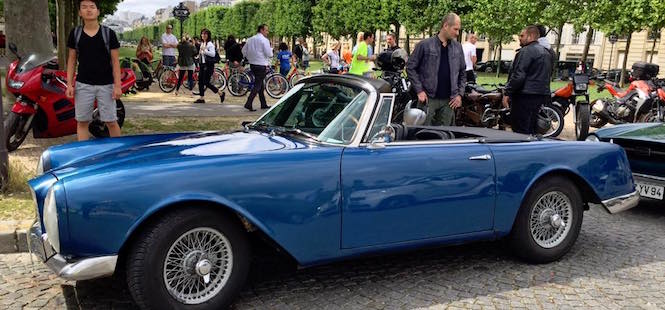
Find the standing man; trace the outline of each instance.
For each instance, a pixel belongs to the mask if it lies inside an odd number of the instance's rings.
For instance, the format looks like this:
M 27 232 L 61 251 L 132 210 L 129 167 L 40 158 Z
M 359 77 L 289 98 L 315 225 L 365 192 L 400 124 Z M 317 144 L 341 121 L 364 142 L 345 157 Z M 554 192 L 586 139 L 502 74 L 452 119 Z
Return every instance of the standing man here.
M 374 34 L 369 31 L 368 32 L 364 32 L 363 39 L 358 45 L 356 51 L 353 56 L 353 58 L 349 72 L 351 74 L 362 76 L 369 77 L 370 64 L 367 62 L 375 60 L 375 55 L 369 55 L 369 50 L 368 46 L 374 43 Z
M 476 50 L 476 46 L 477 38 L 475 34 L 472 33 L 467 36 L 467 42 L 462 45 L 464 54 L 466 69 L 466 78 L 468 83 L 476 83 L 476 78 L 474 70 L 475 66 L 477 62 Z
M 95 100 L 97 100 L 98 109 L 100 113 L 100 120 L 106 124 L 111 137 L 121 136 L 121 130 L 117 122 L 117 116 L 115 100 L 121 97 L 121 73 L 119 59 L 119 42 L 114 31 L 99 24 L 98 19 L 100 11 L 97 5 L 98 0 L 82 0 L 79 4 L 79 14 L 85 25 L 77 27 L 70 32 L 68 43 L 69 52 L 67 64 L 67 84 L 66 97 L 75 99 L 75 114 L 77 122 L 77 136 L 79 141 L 89 140 L 90 135 L 87 128 L 92 120 Z M 76 85 L 74 89 L 74 70 L 78 59 L 78 71 L 76 79 Z
M 461 107 L 466 81 L 466 66 L 462 47 L 460 43 L 456 41 L 461 25 L 460 17 L 454 13 L 450 13 L 443 18 L 441 30 L 438 35 L 421 41 L 415 48 L 407 63 L 407 70 L 408 76 L 417 94 L 420 108 L 427 111 L 426 125 L 439 126 L 452 126 L 454 122 L 454 109 Z
M 537 43 L 540 36 L 538 27 L 534 26 L 529 26 L 521 32 L 519 37 L 521 48 L 515 58 L 513 64 L 513 68 L 505 89 L 505 95 L 503 99 L 503 106 L 509 108 L 509 102 L 512 101 L 511 115 L 512 129 L 515 132 L 527 134 L 536 134 L 536 129 L 537 115 L 542 105 L 550 100 L 550 77 L 552 66 L 552 57 L 545 47 Z
M 162 35 L 161 40 L 163 51 L 162 49 L 163 61 L 163 66 L 174 67 L 176 64 L 176 51 L 178 44 L 178 39 L 172 33 L 173 29 L 173 25 L 167 25 L 166 33 Z
M 397 43 L 396 41 L 396 37 L 394 33 L 389 33 L 386 38 L 387 48 L 386 46 L 386 51 L 390 51 L 391 52 L 396 50 L 400 48 Z
M 293 47 L 293 52 L 296 58 L 297 63 L 298 65 L 302 65 L 303 58 L 303 54 L 302 39 L 298 38 L 296 41 L 296 44 L 294 48 Z
M 261 109 L 266 109 L 270 108 L 266 102 L 264 91 L 264 80 L 270 65 L 270 61 L 273 56 L 273 51 L 267 38 L 269 31 L 267 24 L 263 24 L 258 27 L 256 35 L 248 39 L 242 50 L 243 55 L 247 58 L 250 64 L 250 68 L 255 77 L 255 84 L 250 93 L 244 106 L 248 111 L 256 111 L 253 108 L 253 101 L 258 93 L 261 105 Z

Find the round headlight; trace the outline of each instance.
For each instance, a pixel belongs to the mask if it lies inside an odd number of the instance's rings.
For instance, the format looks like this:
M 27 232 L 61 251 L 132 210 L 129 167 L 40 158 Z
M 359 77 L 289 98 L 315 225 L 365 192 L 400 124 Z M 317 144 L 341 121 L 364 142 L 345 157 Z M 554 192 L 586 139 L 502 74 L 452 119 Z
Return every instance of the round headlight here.
M 43 213 L 43 219 L 48 241 L 52 246 L 56 252 L 60 252 L 60 250 L 58 220 L 57 208 L 54 190 L 52 186 L 48 192 L 44 202 Z
M 592 111 L 598 113 L 602 112 L 604 110 L 605 104 L 602 100 L 599 99 L 594 103 L 592 107 Z
M 593 142 L 600 142 L 599 138 L 596 135 L 592 134 L 587 136 L 586 141 Z

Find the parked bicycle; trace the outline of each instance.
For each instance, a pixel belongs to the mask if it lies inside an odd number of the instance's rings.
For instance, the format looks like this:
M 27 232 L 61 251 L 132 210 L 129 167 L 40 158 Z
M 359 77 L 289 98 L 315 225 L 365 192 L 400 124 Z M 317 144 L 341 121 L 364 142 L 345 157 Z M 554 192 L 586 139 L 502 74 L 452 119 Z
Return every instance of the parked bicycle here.
M 175 90 L 179 77 L 180 72 L 174 68 L 170 67 L 165 67 L 163 72 L 160 76 L 159 81 L 159 85 L 160 89 L 164 92 L 169 93 Z M 222 70 L 218 68 L 215 68 L 212 78 L 212 84 L 216 87 L 221 91 L 225 90 L 227 86 L 227 81 L 224 77 Z M 196 83 L 199 79 L 199 66 L 196 66 L 196 70 L 194 71 L 193 78 Z M 183 85 L 188 85 L 188 76 L 186 75 L 182 80 Z
M 243 96 L 253 88 L 255 84 L 255 78 L 251 70 L 246 69 L 242 71 L 238 70 L 231 75 L 228 81 L 228 89 L 230 94 L 238 97 Z M 290 89 L 289 82 L 286 78 L 274 70 L 274 66 L 270 66 L 267 74 L 264 80 L 266 93 L 272 98 L 279 99 Z

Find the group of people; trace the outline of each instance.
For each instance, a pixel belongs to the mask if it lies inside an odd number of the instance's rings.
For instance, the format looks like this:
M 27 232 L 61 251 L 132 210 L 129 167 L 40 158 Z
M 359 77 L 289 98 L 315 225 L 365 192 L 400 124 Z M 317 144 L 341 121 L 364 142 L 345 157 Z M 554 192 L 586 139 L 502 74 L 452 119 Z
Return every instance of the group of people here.
M 199 68 L 199 84 L 198 94 L 200 97 L 194 103 L 205 103 L 204 95 L 206 90 L 209 89 L 220 97 L 220 102 L 224 103 L 225 93 L 214 86 L 212 82 L 212 78 L 214 71 L 214 65 L 219 61 L 217 49 L 212 40 L 212 35 L 209 29 L 202 29 L 199 37 L 191 38 L 185 34 L 179 41 L 173 33 L 173 25 L 167 25 L 166 32 L 161 36 L 162 54 L 162 65 L 169 67 L 173 67 L 177 66 L 179 70 L 178 81 L 176 86 L 175 95 L 178 96 L 185 74 L 188 78 L 188 89 L 193 91 L 194 87 L 194 80 L 193 75 L 197 67 Z M 153 58 L 153 50 L 147 37 L 142 37 L 136 49 L 136 57 L 149 66 Z M 231 36 L 229 39 L 235 41 Z
M 443 18 L 441 29 L 436 36 L 426 39 L 417 44 L 407 63 L 408 76 L 417 94 L 420 109 L 426 111 L 426 125 L 454 126 L 455 110 L 460 107 L 467 82 L 475 82 L 474 66 L 476 61 L 475 44 L 477 39 L 474 34 L 467 37 L 467 42 L 463 45 L 456 41 L 461 27 L 461 20 L 458 15 L 451 13 Z M 516 54 L 504 92 L 503 103 L 504 107 L 511 108 L 511 123 L 514 133 L 535 134 L 538 113 L 542 105 L 550 101 L 550 81 L 554 59 L 554 55 L 545 38 L 545 27 L 532 25 L 525 28 L 520 34 L 519 39 L 521 48 Z
M 122 95 L 120 84 L 119 43 L 115 32 L 99 24 L 98 19 L 100 12 L 96 0 L 81 0 L 79 6 L 79 13 L 84 22 L 77 35 L 76 29 L 70 33 L 68 43 L 69 53 L 67 69 L 68 81 L 66 95 L 75 99 L 78 138 L 83 141 L 89 138 L 88 128 L 96 100 L 101 118 L 108 128 L 111 136 L 119 136 L 121 131 L 117 121 L 115 100 Z M 444 17 L 438 34 L 417 44 L 407 63 L 408 76 L 417 94 L 420 108 L 427 112 L 426 123 L 432 125 L 454 125 L 454 110 L 461 106 L 466 83 L 475 81 L 473 67 L 476 61 L 475 50 L 475 36 L 470 35 L 463 46 L 457 40 L 462 22 L 458 15 L 451 13 Z M 544 27 L 532 26 L 525 28 L 520 34 L 520 49 L 515 57 L 505 90 L 504 107 L 512 106 L 512 131 L 529 134 L 535 133 L 537 115 L 542 105 L 550 100 L 549 82 L 551 77 L 554 55 L 545 38 Z M 206 88 L 219 95 L 220 101 L 224 102 L 224 93 L 211 84 L 215 63 L 219 61 L 219 56 L 210 31 L 204 28 L 200 34 L 200 43 L 184 36 L 180 41 L 174 36 L 170 24 L 161 39 L 164 65 L 173 67 L 177 62 L 179 69 L 178 91 L 186 73 L 189 79 L 189 89 L 193 88 L 193 75 L 197 62 L 200 66 L 198 98 L 195 103 L 203 103 Z M 256 34 L 241 45 L 231 35 L 224 44 L 230 66 L 239 66 L 246 57 L 256 82 L 244 106 L 248 111 L 255 111 L 252 103 L 258 94 L 262 110 L 269 108 L 265 98 L 263 81 L 270 68 L 273 50 L 268 39 L 269 27 L 264 24 L 258 27 Z M 374 38 L 373 32 L 364 32 L 352 53 L 350 73 L 367 76 L 370 71 L 370 63 L 376 59 L 372 49 Z M 305 41 L 299 41 L 291 54 L 286 44 L 281 44 L 278 56 L 281 74 L 287 74 L 292 63 L 301 61 L 304 67 L 308 66 L 309 56 Z M 339 51 L 341 45 L 337 44 L 321 58 L 331 66 L 331 72 L 339 69 L 341 61 Z M 147 39 L 142 39 L 137 49 L 137 57 L 148 64 L 153 59 L 153 53 Z M 387 41 L 389 50 L 398 48 L 394 34 L 388 34 Z M 77 61 L 78 65 L 76 86 L 72 83 Z

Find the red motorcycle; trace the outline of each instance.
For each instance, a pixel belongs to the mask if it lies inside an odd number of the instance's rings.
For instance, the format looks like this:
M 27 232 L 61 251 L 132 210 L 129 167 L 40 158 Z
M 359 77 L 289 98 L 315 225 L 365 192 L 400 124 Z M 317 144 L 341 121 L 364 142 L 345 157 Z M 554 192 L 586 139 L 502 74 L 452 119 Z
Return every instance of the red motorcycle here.
M 598 83 L 598 92 L 607 89 L 614 98 L 608 99 L 600 99 L 593 103 L 592 108 L 591 126 L 599 128 L 608 123 L 614 124 L 618 124 L 640 122 L 652 122 L 663 118 L 658 114 L 661 114 L 661 101 L 658 97 L 663 93 L 658 91 L 656 84 L 656 79 L 659 69 L 659 65 L 642 62 L 637 62 L 632 67 L 633 71 L 629 88 L 625 90 L 620 89 L 610 82 Z
M 77 127 L 77 123 L 75 119 L 74 100 L 67 98 L 65 94 L 67 87 L 67 72 L 58 70 L 57 58 L 51 55 L 40 55 L 34 54 L 24 58 L 20 57 L 14 44 L 10 44 L 9 49 L 15 54 L 18 59 L 9 65 L 6 81 L 7 88 L 17 99 L 5 121 L 6 143 L 8 151 L 16 150 L 26 138 L 32 128 L 34 138 L 54 138 L 75 134 Z M 90 123 L 89 130 L 92 135 L 99 138 L 109 136 L 108 128 L 99 118 L 96 101 L 93 119 Z M 122 69 L 122 93 L 132 92 L 136 81 L 136 77 L 132 69 Z M 115 100 L 119 126 L 123 126 L 125 115 L 125 109 L 121 100 Z
M 565 116 L 571 109 L 573 112 L 573 117 L 575 125 L 575 135 L 577 140 L 583 141 L 587 136 L 589 132 L 590 120 L 590 113 L 588 87 L 590 83 L 589 76 L 583 73 L 581 74 L 575 73 L 568 84 L 552 92 L 552 104 L 558 107 L 563 113 Z M 581 96 L 581 100 L 577 98 Z

